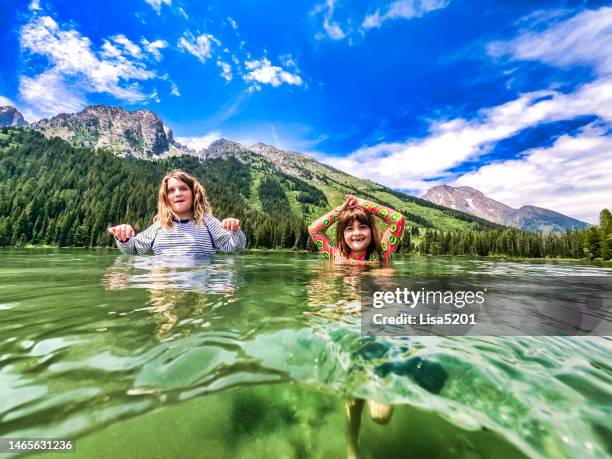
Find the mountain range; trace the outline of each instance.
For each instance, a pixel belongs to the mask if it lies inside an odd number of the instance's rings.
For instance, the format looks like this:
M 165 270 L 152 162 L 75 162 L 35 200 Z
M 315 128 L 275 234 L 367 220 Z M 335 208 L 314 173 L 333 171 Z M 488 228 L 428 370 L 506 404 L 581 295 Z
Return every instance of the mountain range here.
M 225 139 L 217 140 L 203 150 L 196 151 L 176 141 L 171 130 L 156 113 L 148 110 L 129 111 L 120 107 L 92 105 L 75 114 L 60 114 L 28 125 L 19 111 L 12 106 L 0 107 L 0 126 L 28 126 L 48 138 L 59 137 L 78 147 L 97 148 L 112 152 L 116 156 L 153 159 L 187 155 L 197 157 L 205 161 L 211 159 L 233 157 L 252 168 L 253 190 L 260 186 L 263 179 L 270 173 L 283 174 L 303 182 L 305 187 L 318 189 L 324 198 L 305 206 L 297 197 L 304 199 L 304 193 L 290 187 L 283 190 L 294 213 L 300 214 L 307 220 L 311 220 L 329 207 L 341 203 L 345 194 L 357 194 L 380 201 L 405 213 L 416 226 L 434 228 L 447 231 L 496 228 L 496 224 L 513 226 L 532 231 L 551 230 L 558 231 L 568 228 L 589 226 L 584 223 L 545 209 L 528 206 L 516 210 L 488 198 L 476 190 L 470 189 L 458 194 L 450 187 L 433 187 L 422 199 L 396 191 L 370 181 L 357 178 L 322 163 L 303 153 L 287 151 L 261 143 L 247 146 Z M 261 209 L 263 205 L 255 199 L 251 203 L 254 208 Z
M 467 186 L 459 187 L 454 187 L 447 185 L 441 185 L 429 189 L 421 198 L 439 205 L 459 210 L 502 225 L 516 227 L 528 231 L 552 231 L 556 232 L 571 229 L 581 229 L 590 226 L 589 224 L 548 209 L 529 205 L 522 206 L 518 210 L 488 197 L 478 190 Z

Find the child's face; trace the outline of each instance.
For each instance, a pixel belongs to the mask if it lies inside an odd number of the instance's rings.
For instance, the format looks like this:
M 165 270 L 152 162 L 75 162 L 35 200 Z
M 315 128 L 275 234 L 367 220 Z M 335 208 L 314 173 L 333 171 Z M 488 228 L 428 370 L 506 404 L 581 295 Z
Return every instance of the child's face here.
M 186 219 L 191 217 L 193 200 L 192 192 L 187 184 L 175 178 L 170 178 L 167 183 L 167 194 L 168 200 L 173 211 L 182 219 Z
M 369 226 L 356 220 L 355 220 L 345 227 L 344 232 L 344 239 L 347 245 L 355 252 L 366 250 L 370 244 L 372 239 L 372 234 Z

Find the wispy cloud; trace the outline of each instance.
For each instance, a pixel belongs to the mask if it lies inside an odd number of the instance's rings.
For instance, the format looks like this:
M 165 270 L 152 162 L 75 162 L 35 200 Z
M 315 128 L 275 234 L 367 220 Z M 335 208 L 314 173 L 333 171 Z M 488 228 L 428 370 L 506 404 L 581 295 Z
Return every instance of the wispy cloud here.
M 334 18 L 338 5 L 337 0 L 327 0 L 323 3 L 317 4 L 310 13 L 311 17 L 322 18 L 320 29 L 315 35 L 315 39 L 320 40 L 326 39 L 337 40 L 347 39 L 349 44 L 354 44 L 354 38 L 359 36 L 363 37 L 369 29 L 380 28 L 388 21 L 400 19 L 408 20 L 421 17 L 433 11 L 445 8 L 449 5 L 450 0 L 397 0 L 389 2 L 381 8 L 377 8 L 373 13 L 367 15 L 362 19 L 351 17 L 341 20 Z M 360 24 L 360 26 L 353 25 Z
M 457 119 L 435 122 L 430 126 L 430 135 L 424 139 L 393 143 L 383 143 L 362 148 L 344 158 L 325 158 L 340 168 L 362 176 L 366 174 L 373 179 L 397 188 L 424 190 L 431 186 L 425 179 L 436 177 L 449 176 L 448 170 L 468 160 L 474 160 L 491 149 L 495 142 L 511 137 L 523 129 L 543 123 L 573 118 L 588 114 L 612 121 L 612 80 L 593 82 L 568 95 L 554 91 L 538 91 L 524 94 L 519 98 L 501 105 L 481 110 L 477 119 Z
M 609 49 L 612 42 L 612 7 L 603 7 L 596 10 L 587 10 L 567 20 L 559 22 L 543 32 L 526 31 L 513 40 L 507 41 L 498 41 L 488 45 L 487 50 L 490 55 L 496 57 L 508 56 L 514 60 L 539 61 L 558 67 L 566 67 L 578 64 L 590 66 L 596 70 L 600 75 L 612 75 L 612 54 Z
M 178 48 L 191 54 L 197 58 L 201 63 L 205 63 L 212 55 L 212 50 L 213 42 L 220 46 L 221 42 L 211 34 L 202 34 L 196 37 L 190 32 L 185 32 L 180 38 L 178 42 Z
M 70 88 L 65 84 L 63 76 L 55 70 L 50 70 L 32 78 L 25 76 L 20 77 L 19 90 L 21 99 L 26 103 L 29 108 L 28 112 L 29 118 L 38 119 L 42 117 L 54 115 L 58 113 L 70 113 L 78 111 L 86 105 L 86 100 L 83 94 L 73 88 Z
M 180 92 L 178 86 L 174 83 L 172 81 L 171 86 L 171 95 L 177 96 L 178 97 L 180 96 Z
M 274 87 L 277 87 L 284 83 L 291 85 L 301 86 L 303 82 L 302 78 L 295 73 L 292 73 L 278 66 L 272 65 L 270 60 L 264 57 L 263 59 L 246 61 L 244 64 L 248 72 L 243 77 L 245 81 L 254 82 L 252 83 L 268 84 Z
M 432 11 L 444 8 L 451 2 L 447 0 L 397 0 L 392 2 L 382 9 L 378 9 L 373 13 L 366 16 L 363 21 L 361 26 L 363 30 L 382 27 L 384 23 L 390 20 L 401 19 L 411 19 L 421 17 Z
M 160 50 L 164 49 L 168 47 L 168 42 L 159 39 L 152 42 L 150 42 L 144 38 L 140 40 L 145 51 L 149 53 L 159 62 L 162 58 Z
M 176 140 L 180 143 L 196 151 L 201 151 L 206 148 L 212 143 L 222 137 L 220 131 L 214 131 L 202 136 L 186 137 L 177 137 Z
M 236 30 L 238 29 L 238 25 L 236 21 L 232 18 L 228 16 L 227 19 L 227 20 L 233 29 Z
M 172 2 L 172 0 L 145 0 L 145 2 L 151 6 L 156 11 L 158 15 L 162 12 L 161 11 L 162 4 L 166 4 L 167 6 L 171 6 Z
M 111 41 L 105 40 L 105 45 L 108 50 L 107 56 L 117 58 L 121 58 L 125 54 L 137 59 L 141 59 L 143 56 L 142 49 L 121 33 L 110 38 Z
M 185 10 L 184 8 L 180 7 L 178 9 L 179 14 L 184 18 L 184 19 L 189 20 L 189 16 Z
M 602 40 L 610 42 L 611 27 L 601 27 L 601 17 L 610 14 L 607 7 L 594 12 L 585 12 L 559 23 L 539 33 L 525 32 L 512 41 L 491 45 L 488 49 L 497 54 L 508 53 L 515 59 L 536 58 L 556 66 L 587 63 L 597 69 L 599 78 L 577 87 L 571 94 L 549 89 L 526 93 L 507 103 L 483 109 L 472 119 L 459 118 L 432 122 L 426 138 L 393 143 L 382 143 L 361 148 L 344 158 L 321 156 L 322 160 L 355 175 L 370 178 L 392 187 L 422 192 L 441 181 L 472 185 L 495 198 L 512 205 L 535 204 L 566 212 L 575 217 L 593 221 L 599 209 L 606 204 L 603 196 L 612 196 L 612 184 L 608 184 L 610 175 L 609 162 L 611 141 L 608 133 L 612 123 L 612 79 L 608 56 L 601 49 Z M 597 115 L 599 124 L 591 126 L 576 137 L 563 136 L 550 148 L 519 152 L 518 159 L 487 165 L 461 178 L 450 171 L 467 161 L 473 161 L 493 149 L 497 142 L 511 137 L 525 129 L 560 120 L 570 120 L 585 115 Z M 565 180 L 575 195 L 556 193 L 567 198 L 564 205 L 561 199 L 549 197 Z M 576 170 L 576 178 L 571 180 L 567 176 Z M 520 198 L 512 197 L 520 189 Z M 561 174 L 562 167 L 570 168 Z M 557 173 L 561 180 L 553 179 Z
M 334 13 L 336 5 L 335 4 L 335 0 L 326 0 L 325 3 L 319 4 L 315 6 L 311 14 L 315 16 L 322 15 L 323 19 L 322 25 L 323 31 L 316 34 L 314 39 L 320 40 L 325 38 L 329 38 L 333 40 L 341 40 L 346 37 L 346 33 L 338 23 L 333 20 Z
M 221 75 L 225 80 L 230 81 L 234 78 L 233 77 L 230 64 L 227 63 L 222 61 L 217 61 L 217 67 L 218 65 L 221 69 Z
M 11 106 L 16 107 L 16 105 L 14 101 L 13 100 L 1 95 L 0 96 L 0 106 Z
M 574 136 L 565 135 L 556 140 L 551 147 L 528 150 L 521 159 L 503 161 L 483 166 L 476 171 L 464 175 L 457 180 L 455 184 L 471 186 L 498 200 L 514 207 L 530 204 L 555 210 L 590 223 L 597 223 L 597 217 L 600 210 L 610 206 L 610 198 L 612 194 L 612 154 L 612 138 L 607 133 L 607 128 L 590 125 Z
M 63 30 L 54 19 L 48 16 L 34 18 L 21 29 L 20 43 L 23 52 L 43 56 L 48 60 L 48 68 L 40 75 L 21 75 L 20 80 L 20 97 L 30 104 L 39 106 L 42 113 L 48 114 L 70 108 L 75 108 L 84 103 L 84 93 L 107 93 L 122 101 L 130 103 L 146 101 L 151 95 L 143 92 L 138 83 L 144 81 L 158 78 L 157 74 L 148 68 L 147 59 L 143 56 L 141 48 L 123 35 L 118 35 L 105 39 L 101 48 L 98 52 L 94 50 L 90 39 L 73 29 Z M 46 95 L 43 89 L 46 83 L 51 88 Z M 54 112 L 53 108 L 54 104 L 58 107 Z

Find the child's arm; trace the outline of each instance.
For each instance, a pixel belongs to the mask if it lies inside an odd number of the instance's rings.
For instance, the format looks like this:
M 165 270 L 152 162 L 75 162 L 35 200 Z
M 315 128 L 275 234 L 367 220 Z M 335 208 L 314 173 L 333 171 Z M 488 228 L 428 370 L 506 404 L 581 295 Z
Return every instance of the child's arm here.
M 323 254 L 326 259 L 333 259 L 335 246 L 334 242 L 326 235 L 326 231 L 335 223 L 337 222 L 340 215 L 345 206 L 344 202 L 342 205 L 321 217 L 309 226 L 309 233 L 313 241 L 316 245 L 319 251 Z
M 225 252 L 237 253 L 244 249 L 246 245 L 246 237 L 243 231 L 239 229 L 233 232 L 225 229 L 220 221 L 210 214 L 207 214 L 204 221 L 210 232 L 214 246 Z
M 385 221 L 388 226 L 382 238 L 381 242 L 383 253 L 384 262 L 389 263 L 398 246 L 404 231 L 406 219 L 402 214 L 388 207 L 365 200 L 357 198 L 358 204 L 368 212 L 375 215 Z
M 135 236 L 134 237 L 134 232 L 130 225 L 121 225 L 117 227 L 109 228 L 109 232 L 115 236 L 115 241 L 120 251 L 125 254 L 136 254 L 141 255 L 146 253 L 152 249 L 156 234 L 160 224 L 156 222 L 144 231 Z M 127 230 L 122 233 L 121 234 L 119 228 L 125 226 L 130 226 Z

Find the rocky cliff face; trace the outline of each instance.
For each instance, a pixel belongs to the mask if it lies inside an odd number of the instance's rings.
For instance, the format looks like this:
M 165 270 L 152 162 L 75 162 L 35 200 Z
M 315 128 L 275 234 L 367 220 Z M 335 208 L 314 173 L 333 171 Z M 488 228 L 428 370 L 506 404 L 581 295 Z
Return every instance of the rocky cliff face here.
M 201 153 L 203 158 L 218 158 L 230 155 L 247 162 L 252 162 L 259 156 L 266 158 L 279 168 L 283 173 L 297 177 L 308 178 L 312 178 L 312 173 L 308 172 L 316 167 L 317 162 L 311 157 L 301 153 L 282 150 L 270 145 L 259 143 L 250 146 L 246 146 L 230 140 L 224 139 L 220 139 L 215 141 Z
M 482 192 L 470 187 L 453 187 L 445 185 L 441 185 L 429 189 L 422 198 L 439 205 L 463 211 L 496 223 L 505 224 L 504 222 L 507 214 L 513 210 L 511 207 L 487 197 Z
M 225 157 L 229 155 L 233 155 L 238 156 L 242 153 L 245 153 L 245 148 L 239 143 L 222 138 L 211 143 L 208 148 L 204 149 L 201 153 L 202 158 L 220 158 Z
M 9 106 L 0 106 L 0 127 L 5 126 L 16 126 L 20 127 L 28 125 L 22 115 L 15 107 Z
M 279 167 L 281 171 L 287 174 L 299 177 L 310 178 L 311 174 L 306 172 L 316 170 L 318 163 L 314 159 L 306 154 L 283 150 L 263 143 L 258 143 L 248 147 L 249 150 L 267 158 Z
M 160 117 L 156 114 L 148 110 L 129 111 L 122 108 L 102 105 L 87 106 L 83 111 L 73 114 L 61 114 L 48 119 L 44 119 L 32 124 L 33 128 L 40 131 L 47 137 L 57 136 L 75 144 L 92 148 L 103 148 L 109 150 L 119 156 L 131 156 L 141 158 L 153 158 L 171 154 L 190 153 L 186 148 L 175 142 L 170 128 L 164 125 Z
M 525 206 L 515 209 L 488 197 L 481 192 L 471 187 L 454 187 L 446 185 L 441 185 L 429 189 L 422 198 L 439 205 L 463 211 L 490 221 L 504 225 L 517 227 L 524 230 L 537 232 L 546 231 L 562 231 L 569 229 L 585 228 L 590 226 L 586 223 L 572 218 L 551 210 L 533 206 Z

